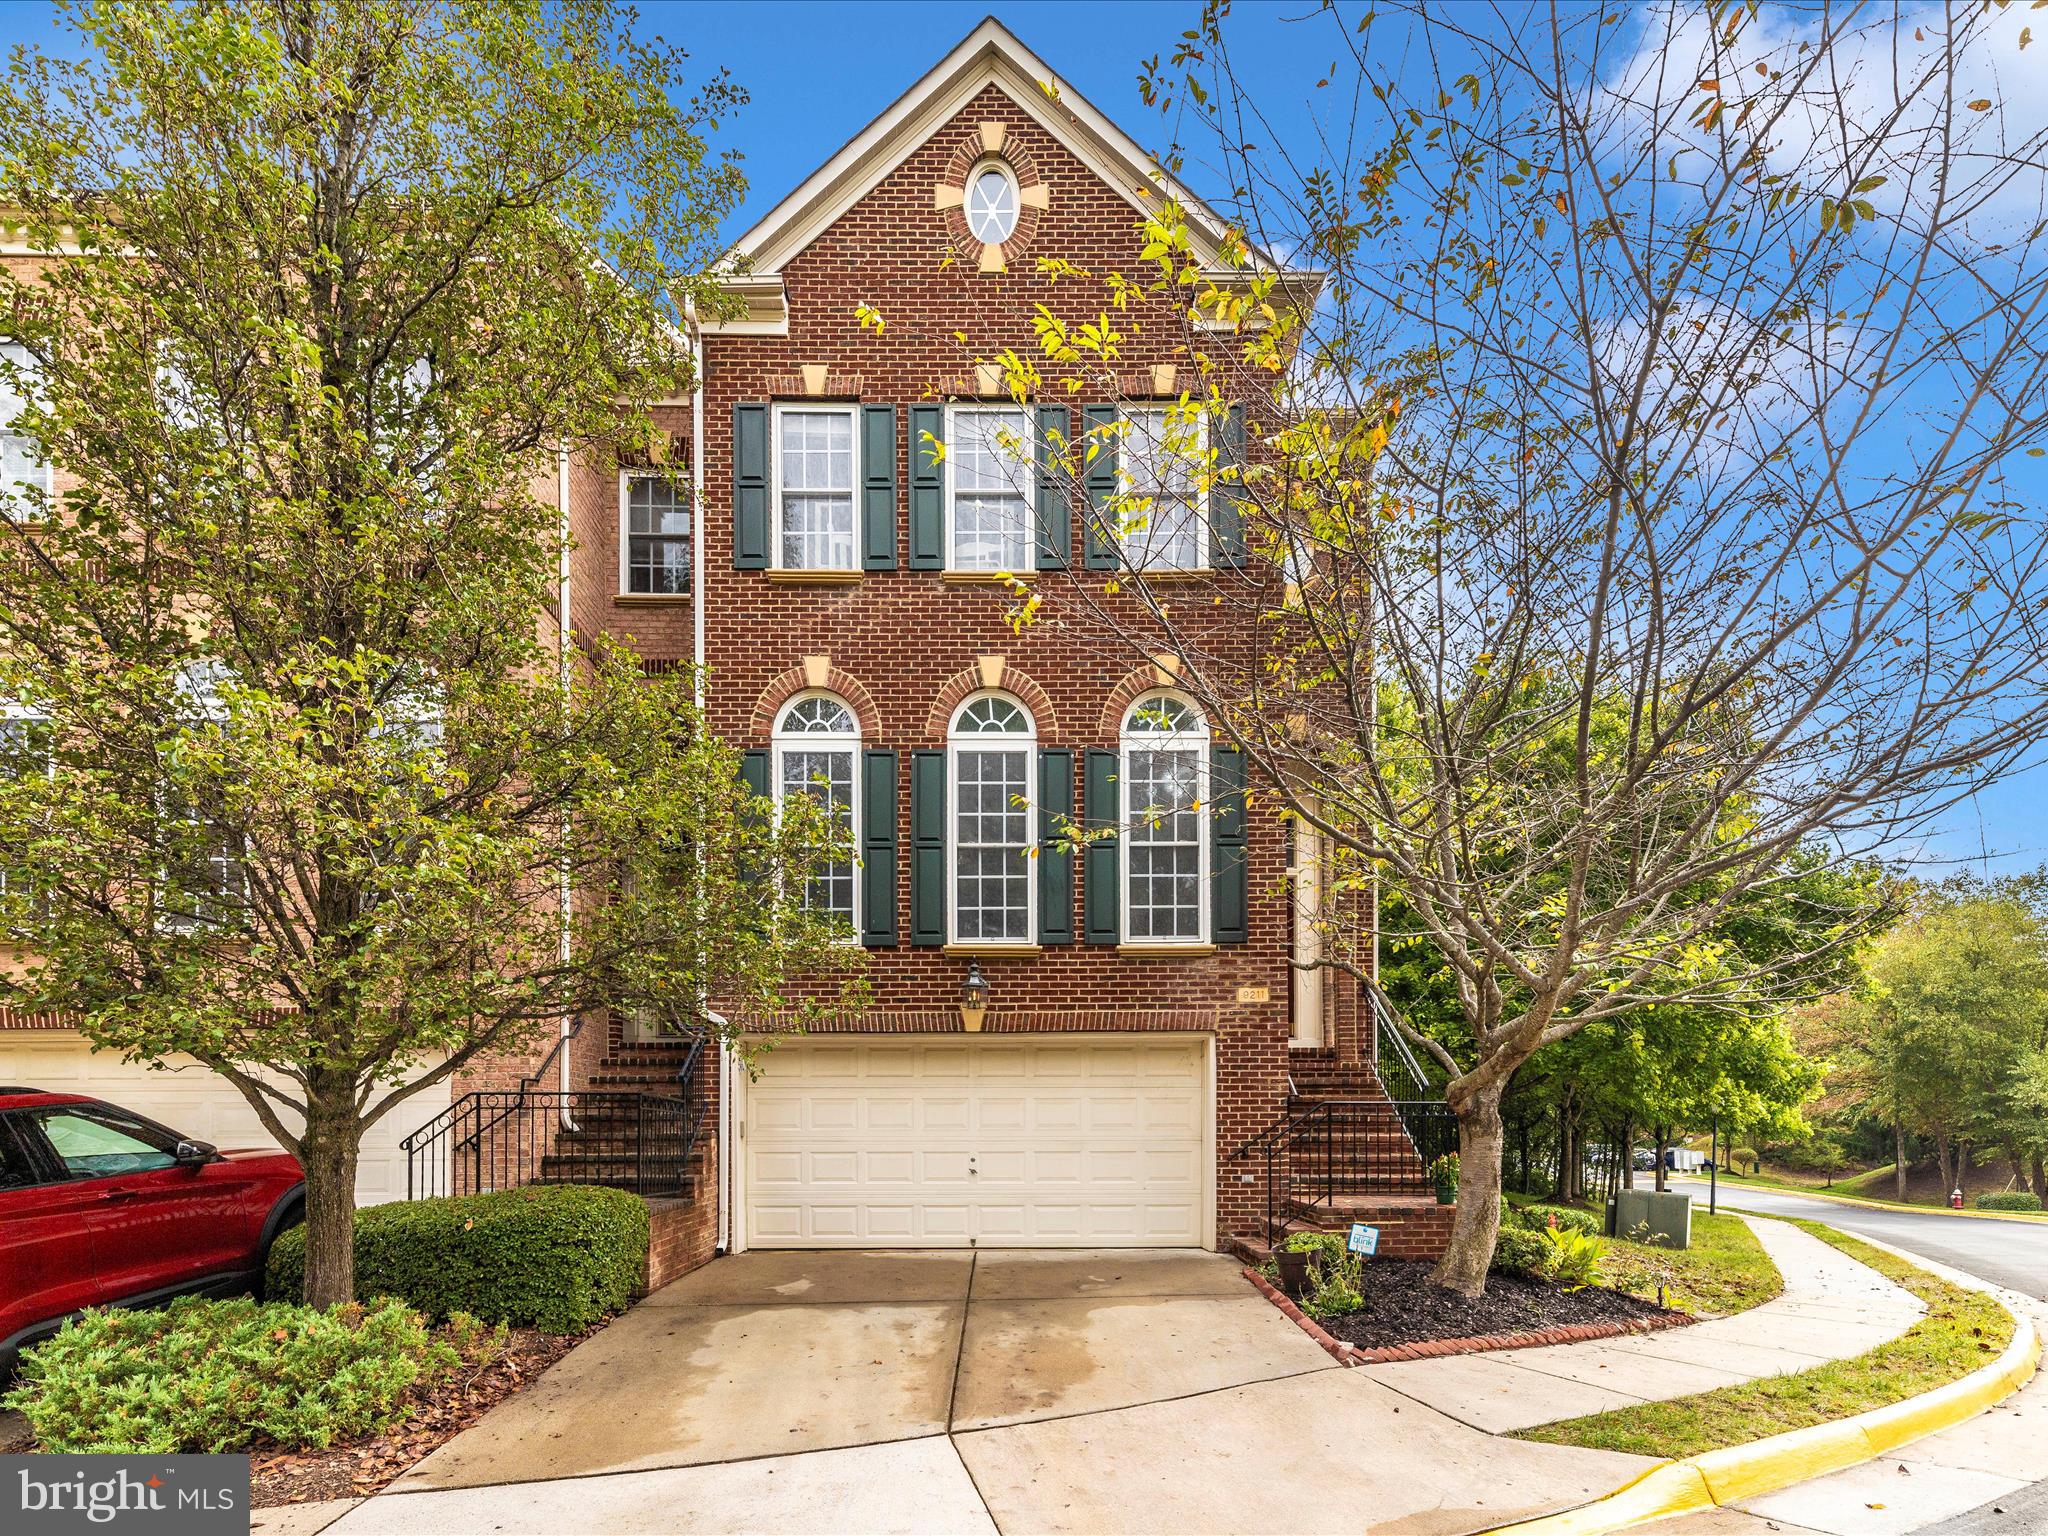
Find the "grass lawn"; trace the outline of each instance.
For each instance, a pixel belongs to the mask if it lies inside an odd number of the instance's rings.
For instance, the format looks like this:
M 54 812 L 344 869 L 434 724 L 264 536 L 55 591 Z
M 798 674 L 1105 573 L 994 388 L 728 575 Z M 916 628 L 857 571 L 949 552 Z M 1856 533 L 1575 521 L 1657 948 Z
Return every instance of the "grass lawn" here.
M 1950 1283 L 1873 1246 L 1818 1224 L 1801 1221 L 1793 1224 L 1879 1271 L 1926 1303 L 1927 1313 L 1901 1336 L 1862 1355 L 1790 1375 L 1771 1377 L 1692 1396 L 1569 1420 L 1520 1432 L 1517 1438 L 1673 1458 L 1684 1457 L 1846 1417 L 1916 1395 L 1956 1379 L 1995 1359 L 2011 1339 L 2014 1321 L 1994 1299 Z
M 1692 1246 L 1685 1250 L 1676 1250 L 1611 1239 L 1601 1260 L 1602 1284 L 1656 1302 L 1660 1282 L 1667 1287 L 1663 1303 L 1698 1316 L 1721 1316 L 1745 1310 L 1777 1297 L 1784 1288 L 1780 1274 L 1747 1224 L 1735 1215 L 1711 1215 L 1695 1209 L 1692 1222 Z

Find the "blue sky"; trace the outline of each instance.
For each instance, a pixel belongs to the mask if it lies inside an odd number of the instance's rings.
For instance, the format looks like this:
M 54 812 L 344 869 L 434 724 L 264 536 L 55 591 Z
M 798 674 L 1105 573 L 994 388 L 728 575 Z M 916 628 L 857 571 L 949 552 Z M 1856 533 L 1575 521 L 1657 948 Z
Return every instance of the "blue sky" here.
M 1157 115 L 1139 102 L 1136 83 L 1141 59 L 1168 52 L 1200 14 L 1194 0 L 1025 0 L 997 5 L 936 0 L 805 3 L 789 0 L 642 0 L 642 31 L 684 46 L 703 70 L 727 67 L 752 96 L 749 105 L 726 125 L 725 141 L 741 149 L 751 190 L 730 224 L 736 235 L 855 134 L 992 10 L 1075 88 L 1148 145 L 1159 140 Z M 1951 812 L 1925 846 L 1930 876 L 1964 866 L 2010 871 L 2048 861 L 2048 766 L 2035 766 Z M 1277 127 L 1306 121 L 1308 92 L 1320 61 L 1303 57 L 1286 17 L 1308 14 L 1314 6 L 1241 0 L 1233 9 L 1233 57 L 1241 73 L 1275 111 Z M 67 48 L 48 7 L 33 0 L 0 5 L 0 46 L 26 42 Z

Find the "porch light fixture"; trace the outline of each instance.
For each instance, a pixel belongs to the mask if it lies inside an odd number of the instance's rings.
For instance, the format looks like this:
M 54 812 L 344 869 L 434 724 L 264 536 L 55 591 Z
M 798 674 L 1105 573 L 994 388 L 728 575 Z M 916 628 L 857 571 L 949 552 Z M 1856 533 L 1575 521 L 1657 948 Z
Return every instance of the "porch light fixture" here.
M 969 971 L 961 989 L 960 1015 L 964 1031 L 980 1032 L 986 1011 L 988 996 L 988 982 L 979 967 L 978 959 L 970 959 Z

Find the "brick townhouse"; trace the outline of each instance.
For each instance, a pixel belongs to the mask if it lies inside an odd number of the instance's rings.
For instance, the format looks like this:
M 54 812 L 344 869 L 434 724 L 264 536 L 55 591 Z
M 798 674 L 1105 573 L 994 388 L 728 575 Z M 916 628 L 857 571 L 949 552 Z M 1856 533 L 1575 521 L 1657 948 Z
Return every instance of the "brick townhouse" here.
M 1140 271 L 1140 222 L 1161 186 L 1143 149 L 990 18 L 736 241 L 730 287 L 744 311 L 696 333 L 700 393 L 656 408 L 668 441 L 657 465 L 562 463 L 557 491 L 577 544 L 563 599 L 572 634 L 626 636 L 650 670 L 701 660 L 709 714 L 763 795 L 823 794 L 843 817 L 859 856 L 818 879 L 810 897 L 844 916 L 864 951 L 872 1005 L 830 1027 L 776 1041 L 751 1070 L 696 1041 L 656 1038 L 625 1016 L 585 1018 L 555 1049 L 478 1064 L 392 1135 L 377 1196 L 538 1176 L 632 1182 L 655 1197 L 659 1272 L 752 1247 L 1223 1245 L 1279 1219 L 1371 1216 L 1388 1224 L 1390 1251 L 1434 1252 L 1449 1228 L 1421 1181 L 1421 1160 L 1375 1075 L 1382 1031 L 1355 981 L 1311 967 L 1316 854 L 1245 781 L 1242 757 L 1173 686 L 1173 669 L 1068 617 L 1015 628 L 1005 571 L 1046 583 L 1103 582 L 1124 561 L 1199 600 L 1207 582 L 1243 579 L 1229 505 L 1183 494 L 1155 448 L 1188 335 L 1175 316 L 1137 328 L 1101 389 L 1016 402 L 989 363 L 1006 349 L 1033 355 L 1035 306 L 1080 322 L 1104 307 L 1099 283 L 1049 280 L 1038 261 L 1055 256 L 1095 274 Z M 521 1092 L 583 1096 L 508 1172 L 493 1174 L 492 1108 Z M 1127 430 L 1078 493 L 1011 451 L 1121 421 Z M 1142 548 L 1117 549 L 1083 513 L 1088 502 L 1151 473 L 1158 496 Z M 650 1147 L 645 1105 L 681 1096 L 690 1113 Z M 1311 1118 L 1310 1135 L 1268 1134 L 1290 1115 Z M 1070 817 L 1099 834 L 1077 850 L 1064 835 Z M 1220 454 L 1245 452 L 1235 409 Z M 1223 231 L 1196 205 L 1197 242 Z
M 1172 687 L 1171 671 L 1068 620 L 1013 628 L 1004 571 L 1097 584 L 1123 559 L 1190 592 L 1232 575 L 1226 509 L 1158 501 L 1143 550 L 1110 550 L 1066 489 L 1019 461 L 1018 444 L 1067 440 L 1122 414 L 1127 486 L 1175 386 L 1187 333 L 1171 316 L 1135 335 L 1100 391 L 1016 402 L 990 362 L 1006 349 L 1033 355 L 1035 305 L 1079 322 L 1103 307 L 1098 283 L 1048 280 L 1038 258 L 1055 256 L 1095 274 L 1140 271 L 1140 222 L 1160 183 L 1141 148 L 990 18 L 736 241 L 734 289 L 745 315 L 702 327 L 699 395 L 659 413 L 688 472 L 572 466 L 568 494 L 578 546 L 570 601 L 576 629 L 628 636 L 649 667 L 701 659 L 712 725 L 744 751 L 760 792 L 827 794 L 844 816 L 860 857 L 820 881 L 812 897 L 844 914 L 866 951 L 872 1006 L 832 1027 L 777 1041 L 752 1075 L 730 1063 L 691 1082 L 706 1107 L 677 1258 L 755 1247 L 1219 1245 L 1266 1223 L 1266 1160 L 1244 1144 L 1318 1097 L 1379 1100 L 1372 1014 L 1352 981 L 1291 963 L 1314 940 L 1296 905 L 1317 889 L 1312 864 L 1268 801 L 1242 796 L 1242 759 Z M 1370 1211 L 1395 1223 L 1393 1246 L 1433 1251 L 1448 1228 L 1421 1193 L 1419 1163 L 1390 1117 L 1358 1104 L 1337 1132 L 1380 1149 Z M 644 1039 L 628 1018 L 585 1027 L 570 1050 L 575 1081 L 668 1092 L 685 1044 Z M 1109 835 L 1075 850 L 1057 830 L 1066 817 Z M 1198 207 L 1197 234 L 1221 232 Z

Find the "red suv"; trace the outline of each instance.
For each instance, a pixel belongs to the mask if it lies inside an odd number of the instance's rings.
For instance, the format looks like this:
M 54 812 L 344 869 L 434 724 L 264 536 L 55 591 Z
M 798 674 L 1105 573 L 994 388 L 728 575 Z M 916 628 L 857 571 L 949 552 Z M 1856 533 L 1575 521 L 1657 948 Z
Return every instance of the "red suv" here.
M 184 1293 L 227 1294 L 258 1286 L 273 1238 L 303 1218 L 303 1173 L 295 1158 L 274 1150 L 221 1151 L 110 1104 L 76 1095 L 0 1086 L 0 1376 L 10 1371 L 20 1351 L 90 1305 L 146 1306 Z

